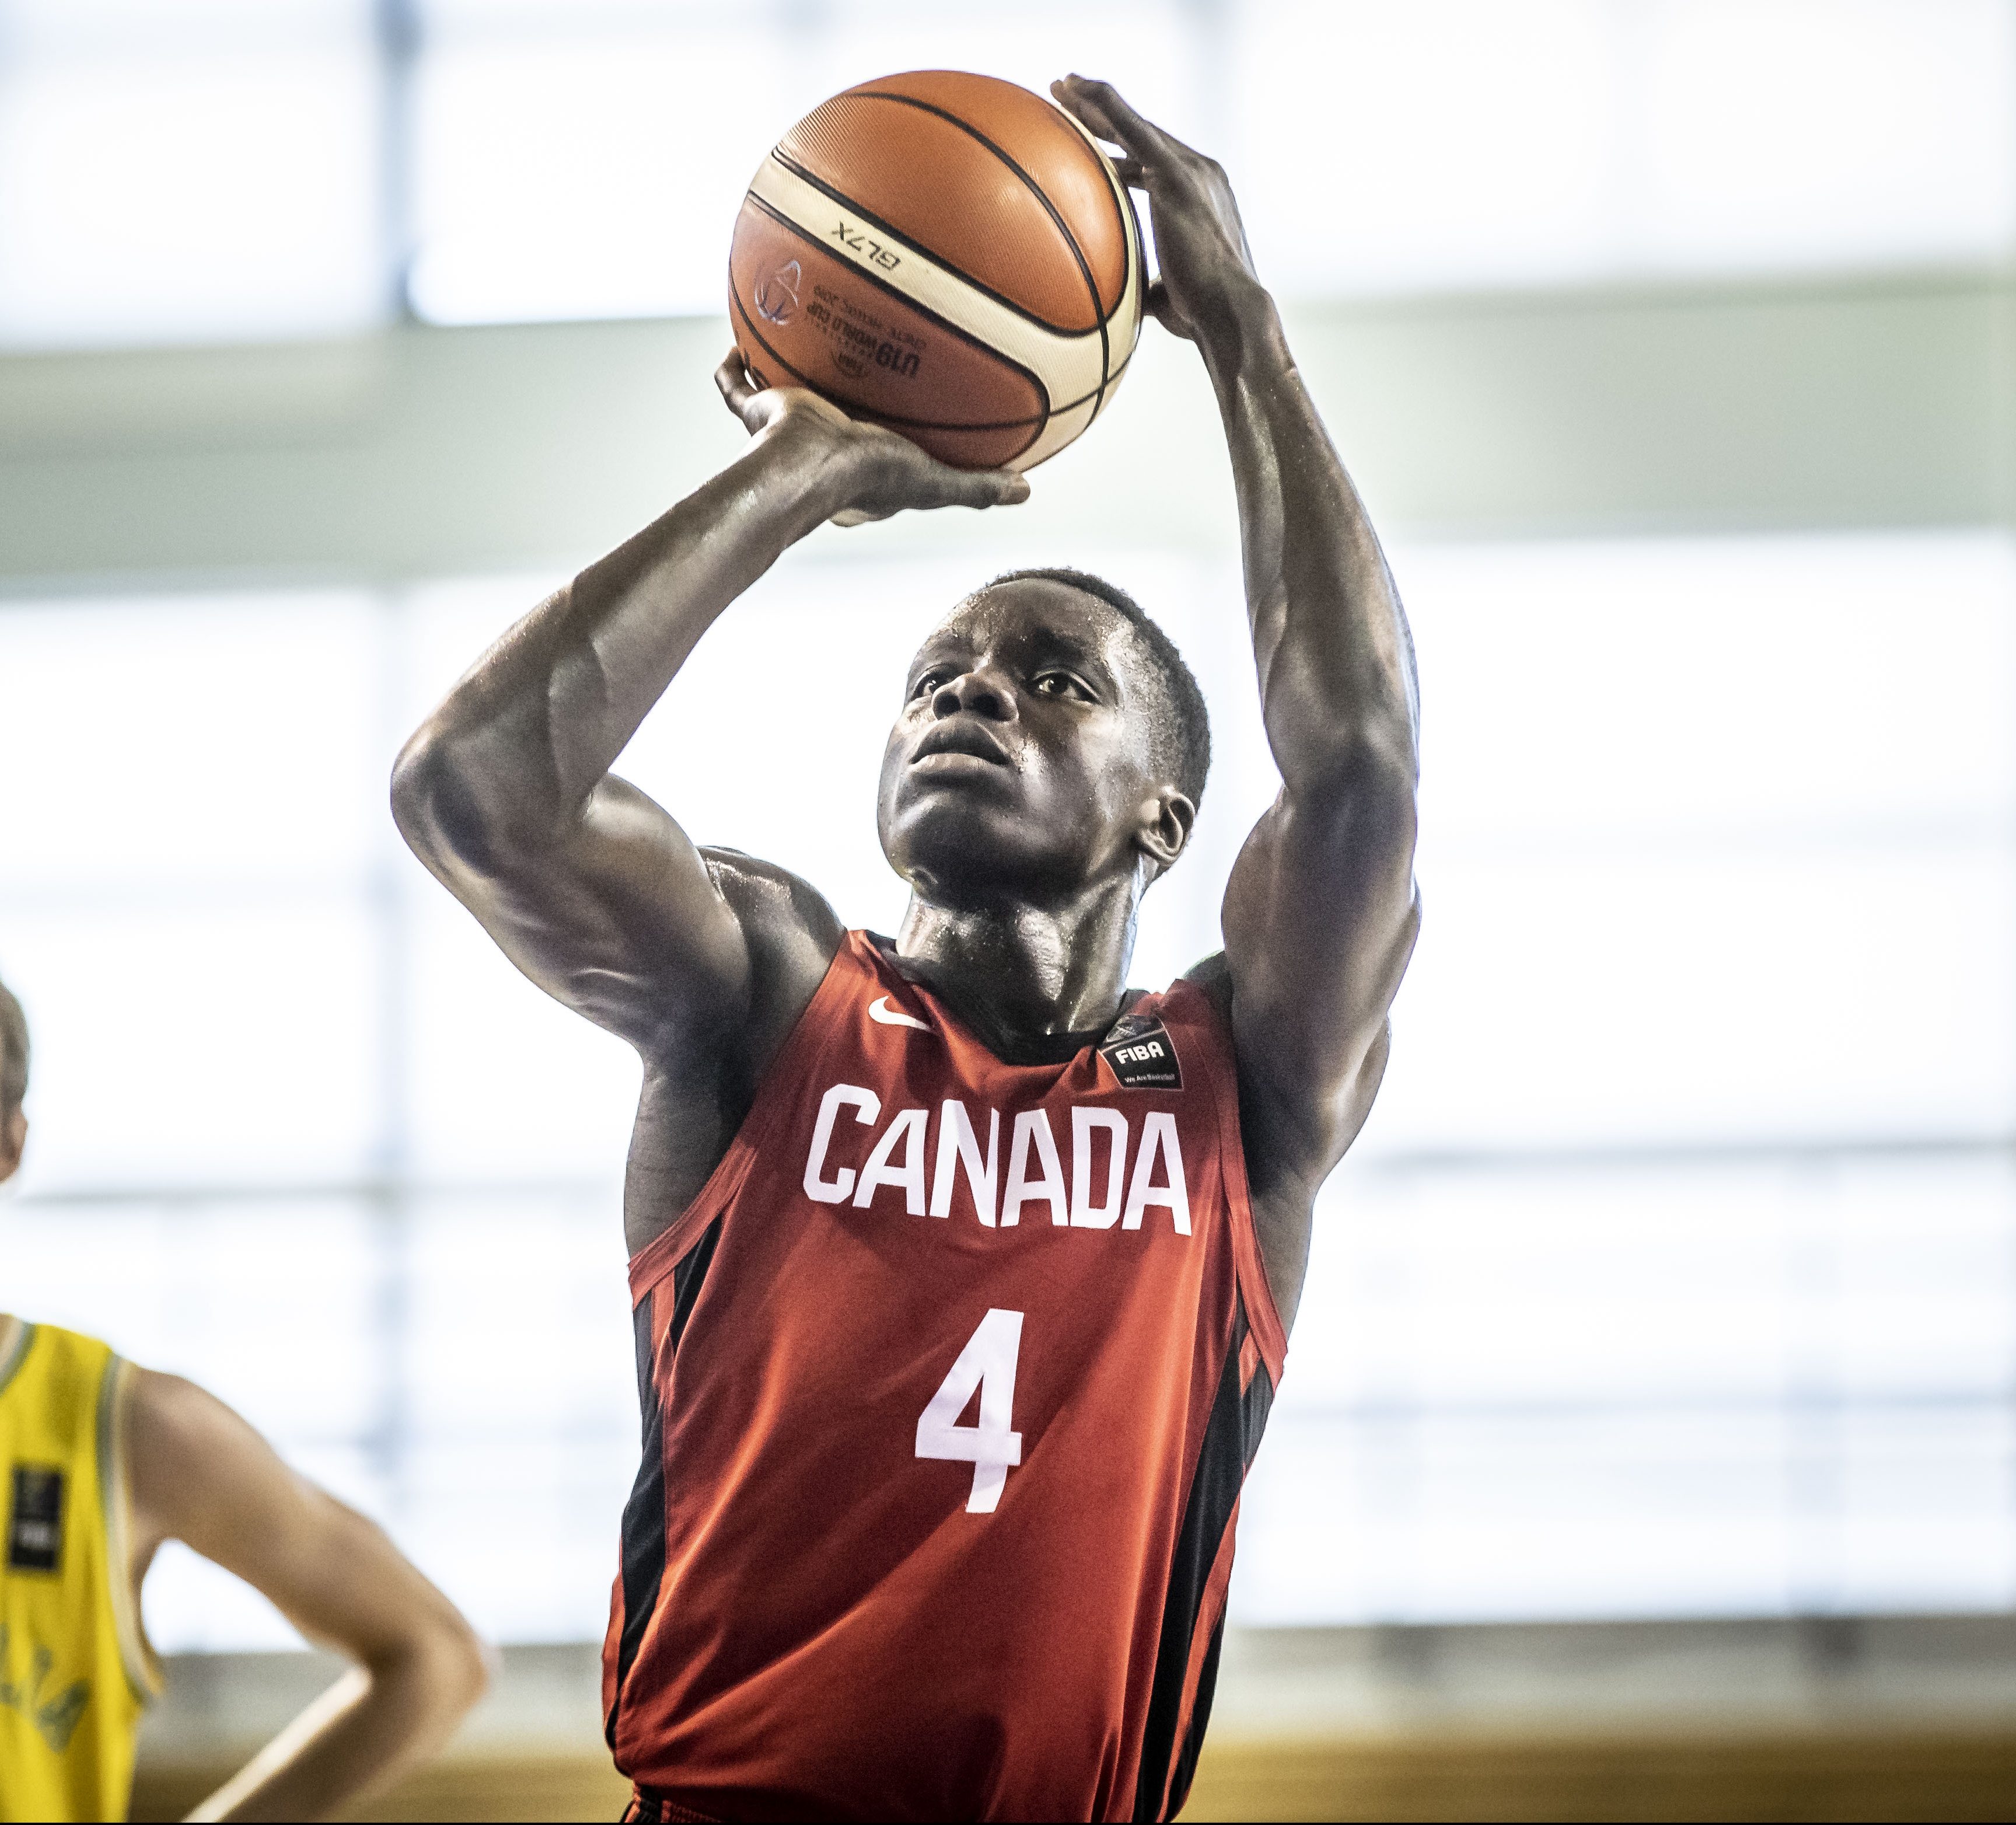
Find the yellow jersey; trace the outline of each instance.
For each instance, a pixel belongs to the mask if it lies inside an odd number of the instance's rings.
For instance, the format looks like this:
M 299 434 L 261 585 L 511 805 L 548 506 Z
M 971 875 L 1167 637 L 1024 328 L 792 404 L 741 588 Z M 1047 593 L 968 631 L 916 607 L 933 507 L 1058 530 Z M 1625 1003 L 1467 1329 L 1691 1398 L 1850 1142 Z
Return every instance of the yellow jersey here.
M 135 1614 L 124 1480 L 124 1395 L 129 1367 L 103 1343 L 68 1331 L 0 1317 L 0 1509 L 5 1529 L 0 1538 L 0 1821 L 124 1820 L 129 1807 L 138 1722 L 160 1680 Z

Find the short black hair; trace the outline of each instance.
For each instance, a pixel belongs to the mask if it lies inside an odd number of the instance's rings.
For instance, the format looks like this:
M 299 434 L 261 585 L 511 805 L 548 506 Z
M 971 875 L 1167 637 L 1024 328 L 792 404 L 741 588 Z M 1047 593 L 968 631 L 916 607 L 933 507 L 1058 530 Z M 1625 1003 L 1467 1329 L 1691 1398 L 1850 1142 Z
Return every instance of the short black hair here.
M 30 1046 L 27 1025 L 20 1004 L 3 983 L 0 983 L 0 1121 L 8 1120 L 22 1107 L 27 1093 L 29 1076 Z
M 1103 578 L 1071 566 L 1020 568 L 997 575 L 981 591 L 1021 581 L 1044 580 L 1075 588 L 1105 603 L 1128 622 L 1156 672 L 1162 699 L 1154 718 L 1156 741 L 1179 788 L 1194 806 L 1200 804 L 1211 765 L 1211 738 L 1208 706 L 1197 681 L 1170 637 L 1127 592 Z

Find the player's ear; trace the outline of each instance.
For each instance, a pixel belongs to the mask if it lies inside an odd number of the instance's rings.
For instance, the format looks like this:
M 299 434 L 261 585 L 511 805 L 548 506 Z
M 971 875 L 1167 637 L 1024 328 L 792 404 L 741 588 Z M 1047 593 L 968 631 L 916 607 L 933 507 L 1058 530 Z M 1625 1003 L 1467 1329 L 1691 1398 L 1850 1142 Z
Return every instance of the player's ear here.
M 20 1166 L 24 1149 L 28 1123 L 23 1110 L 17 1107 L 0 1123 L 0 1184 L 12 1178 Z
M 1196 820 L 1196 806 L 1187 796 L 1173 787 L 1164 787 L 1143 804 L 1142 823 L 1136 838 L 1137 848 L 1154 865 L 1151 879 L 1172 867 L 1186 845 Z

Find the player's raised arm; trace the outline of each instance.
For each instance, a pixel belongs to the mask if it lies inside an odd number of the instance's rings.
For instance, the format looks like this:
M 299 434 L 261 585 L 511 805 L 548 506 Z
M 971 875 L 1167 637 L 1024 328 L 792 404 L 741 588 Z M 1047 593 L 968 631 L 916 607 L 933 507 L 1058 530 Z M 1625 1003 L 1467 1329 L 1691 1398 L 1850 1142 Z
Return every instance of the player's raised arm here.
M 1148 194 L 1161 275 L 1149 307 L 1166 328 L 1197 343 L 1212 379 L 1230 447 L 1241 521 L 1245 581 L 1266 734 L 1284 784 L 1245 845 L 1231 878 L 1222 914 L 1248 1159 L 1255 1169 L 1255 1206 L 1302 1214 L 1291 1235 L 1262 1217 L 1270 1275 L 1285 1315 L 1300 1290 L 1308 1199 L 1358 1131 L 1384 1065 L 1386 1014 L 1410 954 L 1419 919 L 1412 869 L 1416 825 L 1417 701 L 1411 641 L 1394 585 L 1370 521 L 1294 364 L 1273 303 L 1256 276 L 1224 171 L 1136 114 L 1108 85 L 1071 78 L 1055 92 L 1096 134 L 1123 147 L 1122 179 Z
M 725 397 L 755 438 L 744 456 L 528 614 L 479 660 L 408 743 L 393 776 L 394 814 L 412 847 L 530 977 L 563 1001 L 650 1052 L 672 1030 L 728 1034 L 745 1030 L 752 989 L 751 944 L 731 893 L 665 811 L 608 770 L 710 624 L 787 548 L 828 518 L 874 519 L 910 507 L 989 505 L 1024 497 L 1028 485 L 1006 472 L 953 471 L 891 434 L 854 422 L 808 392 L 755 390 L 733 355 L 716 376 Z M 764 702 L 783 718 L 794 714 L 788 669 L 751 682 L 751 738 L 758 738 Z M 791 896 L 758 893 L 758 904 L 788 903 Z

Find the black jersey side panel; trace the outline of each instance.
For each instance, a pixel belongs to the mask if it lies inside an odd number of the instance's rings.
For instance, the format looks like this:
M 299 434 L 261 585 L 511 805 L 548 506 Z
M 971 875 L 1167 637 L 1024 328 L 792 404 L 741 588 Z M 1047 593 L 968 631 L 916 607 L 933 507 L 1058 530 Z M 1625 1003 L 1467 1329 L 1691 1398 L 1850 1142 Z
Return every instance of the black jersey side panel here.
M 1240 1388 L 1240 1361 L 1249 1327 L 1242 1301 L 1237 1311 L 1225 1365 L 1209 1416 L 1172 1558 L 1141 1755 L 1132 1816 L 1143 1825 L 1175 1814 L 1184 1802 L 1208 1719 L 1222 1636 L 1222 1621 L 1214 1631 L 1187 1729 L 1179 1744 L 1184 1688 L 1208 1587 L 1272 1401 L 1265 1365 L 1256 1366 L 1248 1387 Z
M 622 1515 L 621 1570 L 623 1597 L 623 1626 L 619 1640 L 614 1700 L 606 1721 L 605 1736 L 613 1750 L 625 1683 L 634 1664 L 656 1606 L 664 1570 L 666 1500 L 663 1405 L 654 1368 L 654 1293 L 647 1293 L 633 1310 L 633 1325 L 643 1430 L 640 1468 Z M 674 1306 L 662 1349 L 668 1361 L 675 1355 L 718 1241 L 722 1222 L 718 1217 L 673 1270 Z

